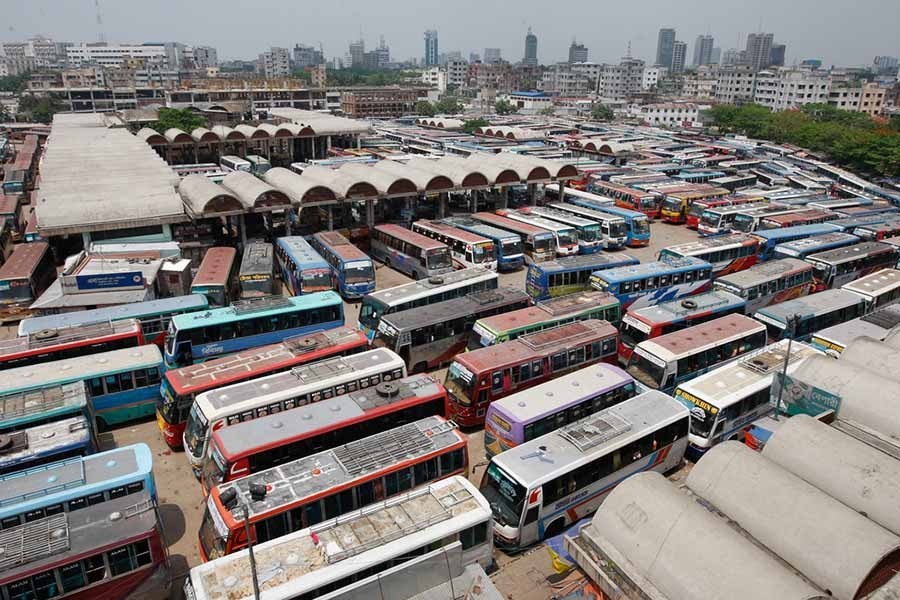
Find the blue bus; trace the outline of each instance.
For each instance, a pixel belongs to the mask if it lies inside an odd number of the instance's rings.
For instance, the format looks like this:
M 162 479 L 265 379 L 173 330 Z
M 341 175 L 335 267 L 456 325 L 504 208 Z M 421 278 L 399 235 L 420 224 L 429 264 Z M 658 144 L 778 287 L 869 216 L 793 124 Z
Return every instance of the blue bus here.
M 7 435 L 8 444 L 0 453 L 0 475 L 34 467 L 48 463 L 91 454 L 96 450 L 91 424 L 82 415 L 31 427 Z
M 765 230 L 756 230 L 750 235 L 759 240 L 758 256 L 758 260 L 761 261 L 772 259 L 776 245 L 818 235 L 834 232 L 836 229 L 831 225 L 836 221 L 831 222 L 800 226 Z
M 152 470 L 152 453 L 147 445 L 141 443 L 108 451 L 52 463 L 0 476 L 0 530 L 18 526 L 47 516 L 74 511 L 121 497 L 145 491 L 156 502 L 157 496 Z
M 623 310 L 642 308 L 704 292 L 710 287 L 713 267 L 711 263 L 692 257 L 670 257 L 662 258 L 658 261 L 598 271 L 591 275 L 591 285 L 594 289 L 614 294 L 619 299 Z
M 276 255 L 282 280 L 290 294 L 294 296 L 317 292 L 321 292 L 333 289 L 331 266 L 316 252 L 307 240 L 300 236 L 285 236 L 277 239 L 276 246 Z
M 314 234 L 310 239 L 311 244 L 331 267 L 333 280 L 339 293 L 346 299 L 358 299 L 375 290 L 375 273 L 373 260 L 337 231 L 328 231 Z
M 87 392 L 86 385 L 82 380 L 77 382 L 34 389 L 6 395 L 0 397 L 0 434 L 3 434 L 64 419 L 81 416 L 92 422 L 94 418 L 91 404 Z
M 772 259 L 791 258 L 804 259 L 811 254 L 855 244 L 862 241 L 859 236 L 843 232 L 833 232 L 776 244 L 772 254 Z
M 153 415 L 157 404 L 163 367 L 162 354 L 156 345 L 144 346 L 113 350 L 9 369 L 5 370 L 0 381 L 0 396 L 4 396 L 84 381 L 90 396 L 94 415 L 99 428 Z
M 651 237 L 650 219 L 643 213 L 620 207 L 613 204 L 609 205 L 594 204 L 589 200 L 578 198 L 570 198 L 568 192 L 566 205 L 570 208 L 565 209 L 590 218 L 588 211 L 620 217 L 624 218 L 626 225 L 626 245 L 630 247 L 638 247 L 650 245 Z
M 530 264 L 526 276 L 526 291 L 535 302 L 590 289 L 591 274 L 600 270 L 639 264 L 639 260 L 627 254 L 619 253 L 614 254 L 604 253 L 603 254 L 581 255 L 558 258 L 552 261 Z
M 171 320 L 165 346 L 165 362 L 168 367 L 177 368 L 213 358 L 259 346 L 279 343 L 288 338 L 344 325 L 343 303 L 339 295 L 331 290 L 291 297 L 273 296 L 247 299 L 235 302 L 228 307 L 213 309 L 200 313 L 192 313 L 176 316 Z
M 493 241 L 499 270 L 504 271 L 512 271 L 521 268 L 525 261 L 521 237 L 518 234 L 485 224 L 467 217 L 449 217 L 440 221 L 457 228 L 486 238 Z

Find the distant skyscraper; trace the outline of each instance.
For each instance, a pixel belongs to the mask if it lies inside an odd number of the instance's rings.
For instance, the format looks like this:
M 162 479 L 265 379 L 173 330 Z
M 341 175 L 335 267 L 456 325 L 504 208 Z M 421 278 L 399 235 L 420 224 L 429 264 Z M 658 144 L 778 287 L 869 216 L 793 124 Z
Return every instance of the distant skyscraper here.
M 710 35 L 701 35 L 696 38 L 694 49 L 693 62 L 693 66 L 698 66 L 707 65 L 712 63 L 712 54 L 714 42 L 714 38 Z
M 469 63 L 473 64 L 481 61 L 481 57 L 478 53 L 474 52 L 470 52 L 469 57 Z
M 537 53 L 538 39 L 536 35 L 532 33 L 531 27 L 529 28 L 525 38 L 525 51 L 523 61 L 524 66 L 538 66 Z
M 350 68 L 359 69 L 364 67 L 365 44 L 363 39 L 349 43 Z
M 492 64 L 501 62 L 501 48 L 484 48 L 484 64 Z
M 774 66 L 784 66 L 785 62 L 786 46 L 783 44 L 773 44 L 770 50 L 769 65 Z
M 673 73 L 680 73 L 684 71 L 687 49 L 687 44 L 681 41 L 676 40 L 673 44 L 672 57 L 670 72 Z
M 574 39 L 571 45 L 570 44 L 568 63 L 587 62 L 588 58 L 588 48 L 582 44 L 578 44 Z
M 711 52 L 710 64 L 721 64 L 721 59 L 722 51 L 720 47 L 714 47 Z
M 750 66 L 755 70 L 759 70 L 763 69 L 769 65 L 771 49 L 774 35 L 770 33 L 750 33 L 747 38 L 745 59 Z
M 891 56 L 876 56 L 873 62 L 874 69 L 880 74 L 889 74 L 897 71 L 898 67 L 898 59 Z
M 435 30 L 425 30 L 425 66 L 437 66 L 439 63 L 438 40 L 438 32 Z
M 670 68 L 672 64 L 672 59 L 673 47 L 675 40 L 675 30 L 671 28 L 663 28 L 659 30 L 658 41 L 655 65 Z
M 729 48 L 722 53 L 720 64 L 725 65 L 732 65 L 740 63 L 740 51 L 733 48 Z

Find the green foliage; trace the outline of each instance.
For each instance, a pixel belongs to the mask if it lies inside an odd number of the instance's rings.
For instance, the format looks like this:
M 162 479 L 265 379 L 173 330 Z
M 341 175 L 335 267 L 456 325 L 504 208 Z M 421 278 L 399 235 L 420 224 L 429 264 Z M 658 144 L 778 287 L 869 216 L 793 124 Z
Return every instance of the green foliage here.
M 595 103 L 592 107 L 591 111 L 591 115 L 592 119 L 596 120 L 605 121 L 609 121 L 613 119 L 614 115 L 612 109 L 607 106 L 600 103 Z
M 463 126 L 463 130 L 467 133 L 472 134 L 476 128 L 480 127 L 484 127 L 490 124 L 486 119 L 476 118 L 477 119 L 466 120 Z
M 43 123 L 50 123 L 55 113 L 61 111 L 63 107 L 59 101 L 47 96 L 23 95 L 19 101 L 19 109 L 21 117 L 25 120 Z
M 791 143 L 817 153 L 826 154 L 838 163 L 855 170 L 883 176 L 900 176 L 900 123 L 893 121 L 883 126 L 864 114 L 840 110 L 832 106 L 821 104 L 806 105 L 800 110 L 773 112 L 758 105 L 748 104 L 741 106 L 721 105 L 713 107 L 710 111 L 711 117 L 720 130 L 744 134 L 754 138 L 766 139 L 781 143 Z
M 457 98 L 446 96 L 436 103 L 434 107 L 435 114 L 441 114 L 452 115 L 460 113 L 463 111 L 463 107 Z
M 0 91 L 19 93 L 24 91 L 28 80 L 30 76 L 30 72 L 26 72 L 19 75 L 3 77 L 0 77 Z
M 340 87 L 349 86 L 376 86 L 403 85 L 416 75 L 402 71 L 379 71 L 360 69 L 349 69 L 333 70 L 329 69 L 327 72 L 327 79 L 330 86 Z
M 539 112 L 540 115 L 549 116 L 553 116 L 555 113 L 555 108 L 551 106 L 552 107 L 547 107 L 543 109 Z
M 7 122 L 12 120 L 12 116 L 4 105 L 0 105 L 0 123 Z
M 423 100 L 417 102 L 414 108 L 414 114 L 429 117 L 434 116 L 435 112 L 435 107 L 430 102 Z
M 306 84 L 310 84 L 312 79 L 312 73 L 304 69 L 295 69 L 292 74 L 293 78 L 300 80 L 306 83 Z
M 159 108 L 159 119 L 148 126 L 160 133 L 164 133 L 167 129 L 176 128 L 188 133 L 199 127 L 205 127 L 207 124 L 206 120 L 192 111 L 185 109 Z
M 506 115 L 518 112 L 518 107 L 517 107 L 506 100 L 500 100 L 495 103 L 495 112 L 499 115 Z

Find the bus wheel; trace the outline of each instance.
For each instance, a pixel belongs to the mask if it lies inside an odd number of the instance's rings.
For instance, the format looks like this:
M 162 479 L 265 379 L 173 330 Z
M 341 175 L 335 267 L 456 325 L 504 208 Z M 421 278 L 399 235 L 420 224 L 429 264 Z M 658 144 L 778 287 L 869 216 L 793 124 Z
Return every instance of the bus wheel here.
M 555 521 L 545 530 L 544 539 L 550 538 L 560 534 L 564 531 L 565 523 L 565 519 L 559 519 Z

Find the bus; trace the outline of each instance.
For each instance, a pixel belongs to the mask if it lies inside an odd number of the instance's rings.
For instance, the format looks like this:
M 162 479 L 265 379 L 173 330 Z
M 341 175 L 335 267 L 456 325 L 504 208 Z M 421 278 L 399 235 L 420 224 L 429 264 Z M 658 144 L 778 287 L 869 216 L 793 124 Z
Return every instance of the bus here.
M 841 289 L 848 290 L 866 298 L 869 311 L 900 301 L 900 270 L 893 268 L 885 268 L 842 285 Z
M 270 161 L 265 157 L 258 155 L 246 155 L 245 159 L 250 165 L 250 172 L 260 177 L 266 173 L 271 167 Z
M 806 359 L 822 353 L 810 345 L 795 341 L 790 344 L 790 355 L 788 356 L 788 340 L 782 340 L 751 353 L 679 385 L 675 391 L 675 398 L 690 410 L 691 419 L 687 453 L 688 458 L 696 462 L 714 445 L 727 440 L 740 439 L 744 428 L 758 419 L 773 412 L 774 403 L 769 400 L 774 376 L 782 372 L 787 361 L 787 374 L 791 375 Z
M 165 345 L 165 359 L 168 368 L 178 368 L 220 356 L 263 345 L 276 343 L 282 340 L 324 329 L 339 327 L 344 324 L 343 304 L 339 295 L 332 291 L 290 297 L 272 296 L 235 301 L 227 308 L 217 308 L 201 313 L 190 313 L 176 316 L 171 319 Z
M 519 269 L 524 263 L 524 254 L 521 236 L 467 217 L 450 217 L 440 221 L 451 226 L 477 235 L 493 241 L 498 271 L 511 271 Z
M 184 597 L 190 600 L 224 600 L 223 585 L 246 591 L 249 598 L 253 586 L 252 570 L 256 569 L 261 573 L 278 573 L 277 577 L 259 578 L 259 589 L 267 600 L 290 600 L 320 597 L 338 598 L 347 590 L 356 597 L 376 597 L 360 594 L 354 582 L 364 581 L 380 588 L 379 578 L 386 570 L 394 573 L 405 564 L 416 570 L 420 560 L 449 560 L 463 568 L 476 564 L 487 570 L 493 562 L 492 518 L 490 506 L 474 485 L 462 476 L 453 476 L 408 492 L 401 496 L 347 513 L 339 519 L 333 519 L 254 546 L 252 559 L 247 549 L 192 568 L 184 587 Z M 365 537 L 347 536 L 346 531 L 371 532 L 374 542 Z M 311 560 L 285 561 L 293 556 L 318 557 Z M 416 515 L 412 521 L 398 521 L 398 515 Z M 302 518 L 298 512 L 293 518 Z
M 703 215 L 705 211 L 727 207 L 744 205 L 752 203 L 760 203 L 762 197 L 758 196 L 749 195 L 747 196 L 729 196 L 711 199 L 698 200 L 692 203 L 686 214 L 685 221 L 687 228 L 698 230 Z
M 425 279 L 450 272 L 454 269 L 450 250 L 447 245 L 397 225 L 385 224 L 376 226 L 371 233 L 371 251 L 374 258 L 414 279 Z
M 485 454 L 488 460 L 505 451 L 631 398 L 637 393 L 635 380 L 619 367 L 599 362 L 553 380 L 498 400 L 490 404 L 485 420 L 484 433 Z
M 239 272 L 240 294 L 241 299 L 272 295 L 275 293 L 273 272 L 274 262 L 272 245 L 268 243 L 259 241 L 247 242 L 244 250 Z
M 766 346 L 766 327 L 761 323 L 741 314 L 731 314 L 638 343 L 627 363 L 626 371 L 644 386 L 670 393 L 681 383 L 746 353 Z
M 802 212 L 806 210 L 805 206 L 789 207 L 770 205 L 765 207 L 755 208 L 748 208 L 735 214 L 731 227 L 731 231 L 737 233 L 751 233 L 761 229 L 761 224 L 764 219 Z
M 609 322 L 597 320 L 585 320 L 572 322 L 553 328 L 522 336 L 510 341 L 457 355 L 447 371 L 445 385 L 449 395 L 453 419 L 465 428 L 483 424 L 487 408 L 492 401 L 544 382 L 584 366 L 602 361 L 614 362 L 619 333 Z
M 613 204 L 596 203 L 592 200 L 573 198 L 567 202 L 550 205 L 555 208 L 602 223 L 613 223 L 610 218 L 622 218 L 625 223 L 624 231 L 625 245 L 632 247 L 647 246 L 650 242 L 650 220 L 645 214 L 635 211 L 618 207 Z M 610 227 L 609 236 L 614 239 L 622 237 L 616 229 Z
M 811 208 L 815 208 L 827 210 L 836 210 L 853 207 L 871 205 L 875 201 L 856 196 L 851 198 L 832 198 L 810 202 L 807 206 Z
M 192 282 L 190 290 L 190 294 L 201 294 L 207 297 L 211 306 L 216 307 L 226 306 L 234 297 L 234 272 L 236 268 L 236 249 L 228 247 L 214 247 L 208 249 Z
M 203 461 L 207 455 L 210 435 L 219 428 L 300 407 L 339 395 L 375 386 L 385 381 L 393 381 L 407 376 L 405 364 L 399 356 L 386 349 L 376 349 L 342 357 L 336 357 L 298 366 L 287 371 L 233 384 L 198 394 L 191 407 L 183 437 L 183 444 L 194 472 L 199 476 Z
M 4 443 L 0 449 L 0 475 L 31 468 L 48 463 L 91 454 L 96 450 L 95 439 L 90 422 L 81 415 L 30 427 L 6 434 L 2 434 Z
M 900 219 L 897 219 L 875 224 L 864 225 L 854 228 L 852 233 L 866 241 L 880 241 L 884 239 L 900 235 Z
M 803 239 L 814 236 L 822 235 L 838 231 L 830 225 L 832 223 L 827 223 L 799 226 L 782 229 L 761 230 L 755 232 L 751 235 L 760 241 L 759 260 L 762 261 L 773 259 L 776 245 Z
M 454 271 L 438 277 L 409 283 L 373 292 L 363 297 L 358 317 L 359 327 L 366 335 L 370 341 L 374 339 L 380 320 L 386 315 L 417 307 L 424 306 L 485 290 L 497 289 L 498 285 L 498 277 L 496 273 L 479 267 Z
M 69 418 L 82 417 L 90 424 L 94 432 L 94 419 L 92 407 L 85 383 L 80 381 L 74 383 L 51 386 L 0 396 L 0 434 L 9 434 L 20 430 Z M 93 443 L 98 444 L 96 438 Z
M 0 476 L 0 530 L 6 530 L 46 516 L 77 511 L 91 505 L 104 504 L 113 499 L 145 491 L 155 500 L 157 496 L 152 470 L 152 453 L 147 445 L 140 443 L 80 457 L 75 457 Z
M 547 206 L 526 206 L 520 208 L 520 212 L 574 228 L 577 232 L 578 252 L 582 254 L 588 254 L 598 252 L 605 248 L 616 248 L 622 245 L 616 239 L 610 240 L 608 226 L 604 228 L 603 224 L 597 220 L 590 219 L 562 210 L 552 204 Z M 606 220 L 610 221 L 614 219 L 621 221 L 622 243 L 624 243 L 624 221 L 607 214 Z
M 776 244 L 772 250 L 772 259 L 794 258 L 803 259 L 812 254 L 859 243 L 861 239 L 855 235 L 842 232 L 833 232 Z
M 627 364 L 636 345 L 646 340 L 652 339 L 730 314 L 745 314 L 745 301 L 734 294 L 717 289 L 713 290 L 687 298 L 665 302 L 642 308 L 629 310 L 623 317 L 620 327 L 620 341 L 618 349 L 618 359 L 620 364 Z
M 42 330 L 24 337 L 15 337 L 0 341 L 0 370 L 27 366 L 112 350 L 141 346 L 145 343 L 139 324 L 135 319 L 76 326 L 54 330 Z
M 721 198 L 729 195 L 731 191 L 725 188 L 708 186 L 699 186 L 689 191 L 680 191 L 667 193 L 661 205 L 660 214 L 665 222 L 678 224 L 687 222 L 686 221 L 688 211 L 694 202 L 702 200 Z
M 440 221 L 433 221 L 422 220 L 412 223 L 411 230 L 416 233 L 445 244 L 448 248 L 455 267 L 462 268 L 479 266 L 494 271 L 497 267 L 496 255 L 492 241 L 470 232 L 456 228 Z
M 593 210 L 566 203 L 553 203 L 545 207 L 529 207 L 529 210 L 546 217 L 564 222 L 568 219 L 573 223 L 587 221 L 594 225 L 586 227 L 593 230 L 596 247 L 584 249 L 583 253 L 594 251 L 624 248 L 627 242 L 629 228 L 624 217 L 605 210 Z M 641 219 L 650 224 L 644 215 L 640 214 Z M 590 235 L 589 230 L 584 235 Z M 578 236 L 582 236 L 581 229 Z
M 621 319 L 620 305 L 617 299 L 609 293 L 588 290 L 537 302 L 534 306 L 512 311 L 477 320 L 472 329 L 468 350 L 473 350 L 505 342 L 516 338 L 571 322 L 592 319 L 606 320 L 617 327 Z
M 818 209 L 811 209 L 798 212 L 767 217 L 762 220 L 759 226 L 759 230 L 765 230 L 794 227 L 822 223 L 840 218 L 838 214 L 830 211 Z
M 846 283 L 865 276 L 885 268 L 892 268 L 896 266 L 900 257 L 898 249 L 890 245 L 879 242 L 863 242 L 858 244 L 809 255 L 804 259 L 814 267 L 814 275 L 816 287 L 816 291 L 840 287 Z
M 56 278 L 56 271 L 53 261 L 53 256 L 46 241 L 16 245 L 12 253 L 0 267 L 0 312 L 7 318 L 19 317 L 27 311 L 27 307 L 45 291 Z
M 19 336 L 27 337 L 41 331 L 59 330 L 87 324 L 133 319 L 138 320 L 145 342 L 163 347 L 171 318 L 176 315 L 194 312 L 206 311 L 209 305 L 206 297 L 197 293 L 183 296 L 99 308 L 91 310 L 77 311 L 24 319 L 19 323 L 17 332 Z
M 541 262 L 553 259 L 556 255 L 556 239 L 552 232 L 530 224 L 487 212 L 478 212 L 470 215 L 473 220 L 501 229 L 520 236 L 523 248 L 525 263 Z
M 861 217 L 845 218 L 833 220 L 826 223 L 833 231 L 841 231 L 851 233 L 857 228 L 871 225 L 875 225 L 889 221 L 896 220 L 892 215 L 878 214 L 865 217 Z
M 867 309 L 866 299 L 856 293 L 842 289 L 829 289 L 818 293 L 765 307 L 754 313 L 753 317 L 767 326 L 769 338 L 773 342 L 792 336 L 794 340 L 808 341 L 815 332 L 856 318 L 866 313 Z M 793 318 L 797 319 L 792 333 L 790 323 Z
M 687 445 L 690 415 L 688 409 L 668 395 L 651 390 L 499 454 L 490 460 L 479 488 L 492 508 L 494 520 L 494 544 L 501 548 L 513 550 L 522 548 L 564 532 L 568 526 L 593 513 L 616 484 L 633 474 L 649 470 L 665 473 L 681 465 Z
M 698 232 L 701 237 L 717 235 L 729 233 L 733 227 L 734 220 L 738 214 L 744 211 L 764 208 L 770 205 L 765 202 L 759 202 L 757 198 L 750 198 L 751 202 L 746 202 L 721 206 L 711 206 L 703 210 L 699 218 L 697 228 Z
M 900 208 L 893 206 L 886 202 L 868 206 L 858 206 L 835 209 L 834 213 L 838 215 L 842 218 L 863 217 L 883 214 L 893 219 L 897 218 Z
M 745 234 L 730 234 L 724 236 L 704 239 L 666 247 L 659 252 L 658 259 L 672 258 L 677 259 L 688 257 L 698 258 L 713 265 L 713 278 L 747 269 L 756 263 L 758 259 L 759 240 Z
M 713 288 L 736 295 L 745 301 L 745 314 L 753 314 L 758 310 L 770 305 L 805 296 L 813 292 L 814 288 L 812 265 L 800 259 L 787 258 L 769 261 L 755 265 L 747 270 L 718 278 L 713 281 Z
M 594 179 L 589 187 L 589 191 L 595 194 L 613 199 L 617 206 L 642 213 L 651 219 L 658 218 L 660 211 L 660 199 L 658 195 L 633 189 L 628 187 Z
M 509 287 L 503 287 L 493 290 L 487 290 L 449 300 L 384 316 L 379 323 L 373 346 L 389 348 L 402 357 L 411 372 L 419 372 L 447 365 L 460 352 L 465 350 L 471 338 L 474 323 L 479 319 L 530 306 L 532 298 L 522 290 Z
M 220 165 L 226 172 L 237 171 L 242 171 L 250 173 L 252 170 L 252 166 L 250 162 L 238 156 L 231 155 L 220 156 Z
M 159 393 L 159 387 L 163 363 L 159 348 L 153 344 L 92 354 L 88 354 L 39 364 L 7 369 L 0 381 L 0 396 L 82 381 L 86 381 L 98 425 L 104 427 L 142 418 L 153 414 Z
M 285 339 L 279 343 L 256 348 L 182 368 L 167 370 L 161 385 L 156 415 L 158 425 L 165 441 L 171 448 L 176 449 L 182 447 L 182 438 L 190 409 L 197 395 L 217 388 L 287 370 L 305 364 L 333 357 L 350 355 L 368 348 L 368 339 L 359 331 L 344 326 L 333 329 L 313 332 L 309 334 Z
M 256 474 L 216 486 L 211 489 L 199 533 L 200 554 L 204 562 L 235 552 L 247 546 L 249 535 L 255 545 L 335 518 L 362 507 L 381 502 L 437 480 L 468 473 L 467 439 L 452 422 L 438 416 L 430 417 L 383 431 L 355 441 L 274 467 Z
M 812 335 L 810 342 L 813 346 L 834 357 L 839 357 L 851 342 L 863 336 L 881 342 L 896 332 L 900 330 L 900 304 L 894 303 L 875 310 L 867 314 L 852 320 L 819 330 Z
M 615 200 L 572 187 L 566 185 L 564 197 L 560 198 L 559 183 L 549 183 L 544 186 L 544 191 L 545 195 L 550 201 L 560 203 L 569 203 L 576 199 L 582 199 L 591 202 L 593 206 L 611 206 L 615 205 Z
M 526 290 L 535 301 L 544 300 L 590 289 L 592 273 L 600 270 L 640 264 L 638 259 L 630 255 L 621 253 L 565 257 L 553 261 L 529 265 L 526 277 Z
M 499 215 L 515 221 L 519 221 L 547 231 L 554 236 L 556 255 L 560 257 L 578 254 L 579 250 L 579 240 L 577 230 L 573 227 L 542 217 L 516 210 L 506 209 L 499 209 L 495 212 Z
M 343 298 L 351 300 L 359 299 L 376 290 L 374 263 L 371 258 L 350 242 L 346 237 L 335 231 L 327 231 L 314 234 L 310 239 L 310 243 L 331 267 L 332 279 L 337 290 Z
M 431 375 L 418 374 L 392 382 L 346 394 L 303 407 L 293 419 L 278 413 L 223 428 L 213 432 L 208 456 L 203 465 L 201 480 L 205 495 L 214 486 L 257 473 L 297 459 L 340 446 L 392 428 L 435 415 L 447 418 L 449 410 L 446 391 Z
M 331 267 L 313 248 L 307 240 L 300 236 L 283 236 L 276 240 L 275 252 L 282 281 L 286 289 L 292 296 L 332 290 L 333 286 Z
M 757 176 L 751 173 L 728 176 L 710 179 L 708 183 L 717 187 L 726 189 L 733 193 L 739 189 L 757 185 Z
M 591 285 L 593 289 L 610 293 L 617 297 L 624 310 L 641 308 L 701 293 L 709 288 L 713 266 L 705 261 L 691 257 L 683 258 L 665 258 L 658 261 L 594 272 L 591 276 Z

